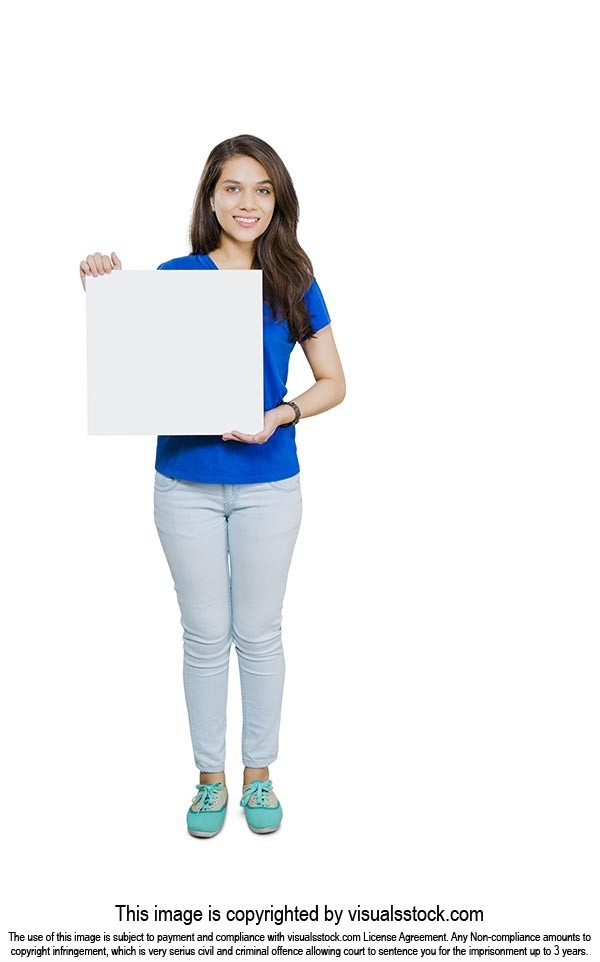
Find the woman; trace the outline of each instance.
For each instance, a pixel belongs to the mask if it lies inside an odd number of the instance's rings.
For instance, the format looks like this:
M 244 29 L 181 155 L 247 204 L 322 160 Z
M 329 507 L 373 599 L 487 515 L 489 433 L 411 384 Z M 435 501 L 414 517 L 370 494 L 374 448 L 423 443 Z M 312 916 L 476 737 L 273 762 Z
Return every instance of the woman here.
M 184 686 L 195 760 L 199 773 L 198 790 L 187 813 L 188 830 L 193 836 L 214 836 L 224 824 L 228 795 L 224 770 L 227 684 L 230 647 L 233 640 L 239 660 L 243 711 L 242 754 L 244 765 L 242 803 L 249 828 L 261 834 L 277 830 L 283 813 L 269 777 L 269 765 L 276 759 L 285 664 L 281 641 L 281 615 L 288 572 L 301 518 L 302 502 L 294 431 L 299 419 L 314 416 L 339 404 L 345 396 L 345 381 L 327 310 L 309 259 L 297 241 L 298 203 L 290 174 L 271 146 L 254 136 L 241 135 L 218 144 L 209 154 L 196 194 L 190 231 L 192 253 L 160 264 L 159 269 L 190 270 L 262 269 L 263 273 L 264 427 L 258 434 L 248 435 L 233 429 L 220 436 L 159 436 L 157 442 L 154 504 L 156 528 L 174 581 L 184 632 Z M 290 352 L 299 340 L 316 382 L 293 401 L 284 401 Z M 80 263 L 80 277 L 104 275 L 122 266 L 114 251 L 110 257 L 96 253 Z

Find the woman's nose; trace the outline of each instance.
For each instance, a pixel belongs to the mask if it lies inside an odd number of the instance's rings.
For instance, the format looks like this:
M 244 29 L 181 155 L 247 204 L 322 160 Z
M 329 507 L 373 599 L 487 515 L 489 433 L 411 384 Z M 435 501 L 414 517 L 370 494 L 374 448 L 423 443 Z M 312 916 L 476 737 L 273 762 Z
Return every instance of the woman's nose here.
M 255 205 L 254 197 L 251 191 L 248 191 L 242 196 L 240 205 L 243 209 L 250 210 L 254 209 L 254 203 Z

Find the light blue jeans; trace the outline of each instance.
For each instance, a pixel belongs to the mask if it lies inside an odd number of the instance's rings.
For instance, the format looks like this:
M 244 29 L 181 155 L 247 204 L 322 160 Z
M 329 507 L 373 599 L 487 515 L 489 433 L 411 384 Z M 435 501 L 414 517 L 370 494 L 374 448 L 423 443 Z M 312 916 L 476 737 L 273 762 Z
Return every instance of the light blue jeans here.
M 238 657 L 243 709 L 242 757 L 245 767 L 267 767 L 277 756 L 285 666 L 281 635 L 282 608 L 289 568 L 302 516 L 300 475 L 273 482 L 234 484 L 203 483 L 170 478 L 156 471 L 154 490 L 154 516 L 158 534 L 170 569 L 180 609 L 183 632 L 183 679 L 195 762 L 200 772 L 223 772 L 225 760 L 226 709 L 230 648 L 233 641 Z

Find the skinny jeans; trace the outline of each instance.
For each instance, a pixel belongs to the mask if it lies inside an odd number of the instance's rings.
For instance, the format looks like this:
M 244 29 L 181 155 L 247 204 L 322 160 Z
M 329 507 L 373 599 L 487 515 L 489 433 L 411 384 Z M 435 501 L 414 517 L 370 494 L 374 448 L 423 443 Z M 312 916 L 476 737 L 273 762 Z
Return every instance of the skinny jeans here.
M 154 521 L 172 577 L 183 626 L 183 681 L 195 764 L 201 772 L 222 772 L 225 766 L 226 711 L 230 650 L 233 642 L 238 659 L 243 711 L 242 760 L 246 767 L 264 768 L 277 758 L 285 666 L 281 630 L 282 610 L 289 569 L 302 515 L 302 499 L 299 474 L 279 481 L 236 484 L 205 483 L 172 478 L 155 471 L 154 496 Z

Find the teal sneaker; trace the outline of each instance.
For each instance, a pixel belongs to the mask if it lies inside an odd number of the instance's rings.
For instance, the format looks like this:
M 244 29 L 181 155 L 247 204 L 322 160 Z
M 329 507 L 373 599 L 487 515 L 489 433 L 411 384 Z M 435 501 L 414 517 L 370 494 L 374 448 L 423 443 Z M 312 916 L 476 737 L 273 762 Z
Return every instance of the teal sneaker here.
M 187 824 L 190 834 L 197 837 L 210 837 L 216 835 L 222 828 L 225 818 L 228 795 L 226 786 L 220 781 L 215 783 L 197 785 L 198 794 L 192 799 L 192 803 L 187 813 Z
M 278 829 L 282 819 L 282 808 L 272 788 L 272 783 L 270 779 L 265 781 L 261 780 L 254 780 L 244 787 L 240 805 L 244 808 L 247 824 L 252 831 L 261 834 L 271 833 Z

